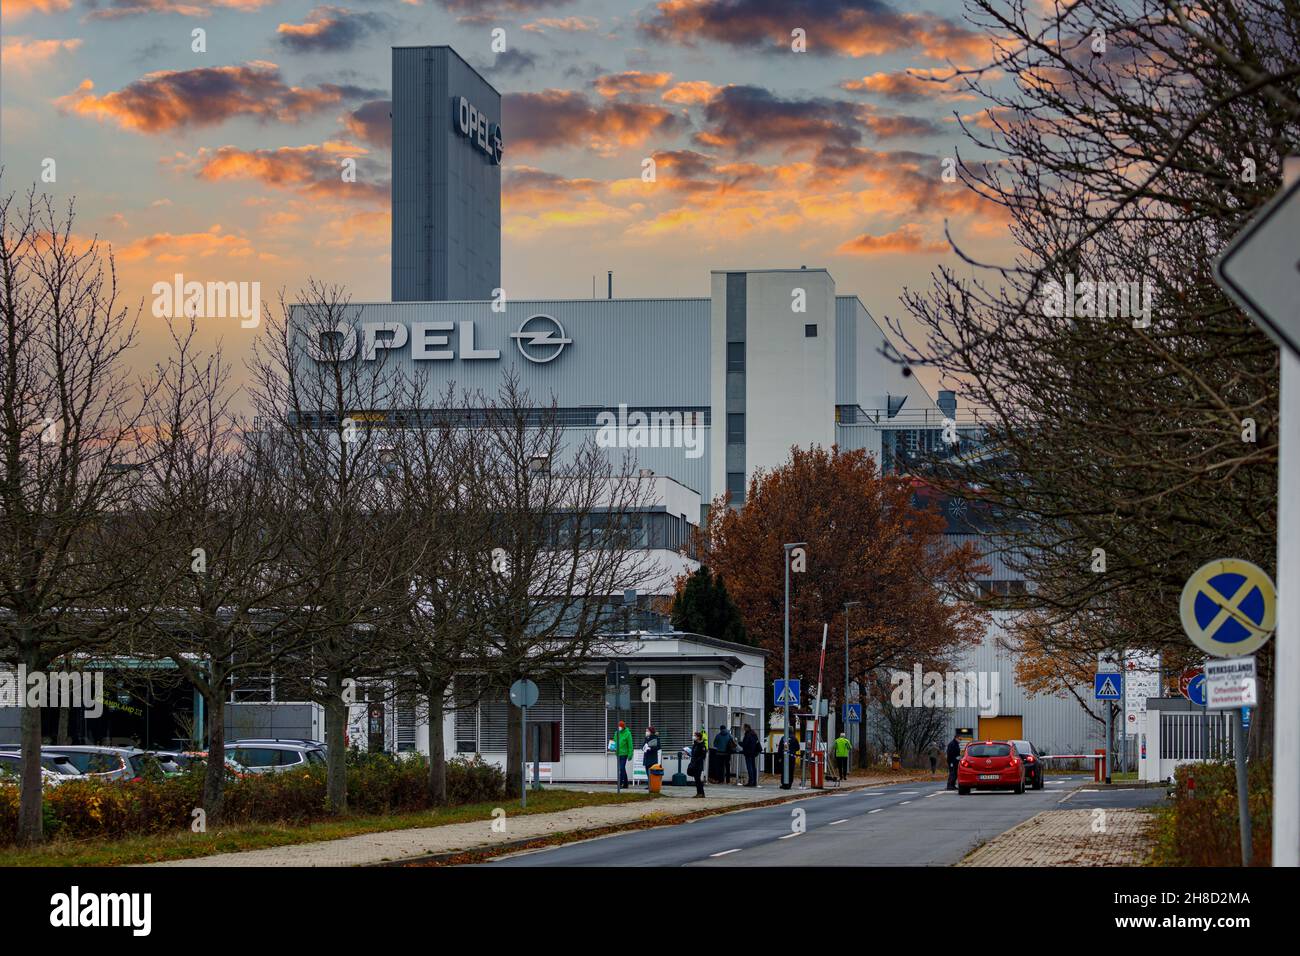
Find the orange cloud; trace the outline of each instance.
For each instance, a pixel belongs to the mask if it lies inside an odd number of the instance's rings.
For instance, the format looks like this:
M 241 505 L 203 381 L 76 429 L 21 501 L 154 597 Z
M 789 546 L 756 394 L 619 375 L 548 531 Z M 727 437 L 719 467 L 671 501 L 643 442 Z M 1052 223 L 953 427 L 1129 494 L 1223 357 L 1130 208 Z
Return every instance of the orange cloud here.
M 276 188 L 294 189 L 309 195 L 327 196 L 337 200 L 387 205 L 391 196 L 387 181 L 375 181 L 374 173 L 363 168 L 362 163 L 368 152 L 364 147 L 344 142 L 328 141 L 322 144 L 269 149 L 245 150 L 232 146 L 223 146 L 214 150 L 200 149 L 192 161 L 186 158 L 176 163 L 177 167 L 193 167 L 197 177 L 208 181 L 231 180 L 253 180 Z M 349 159 L 356 161 L 358 171 L 355 181 L 344 181 L 344 162 Z
M 864 77 L 860 80 L 850 80 L 840 83 L 841 88 L 851 92 L 870 93 L 877 94 L 898 102 L 912 102 L 936 99 L 950 101 L 975 99 L 974 94 L 956 88 L 953 84 L 957 75 L 955 71 L 944 69 L 914 69 L 889 73 L 879 72 Z
M 653 136 L 666 136 L 677 133 L 686 124 L 677 115 L 659 106 L 630 102 L 591 103 L 586 96 L 576 91 L 549 89 L 540 92 L 507 94 L 503 99 L 504 126 L 510 131 L 508 148 L 525 154 L 551 148 L 585 145 L 600 153 L 609 154 L 625 147 L 639 145 Z
M 653 91 L 667 86 L 672 77 L 672 73 L 645 73 L 633 70 L 615 74 L 609 74 L 598 77 L 593 83 L 596 90 L 602 97 L 611 98 L 627 94 L 635 95 Z
M 523 25 L 521 29 L 528 32 L 543 33 L 547 30 L 555 30 L 561 32 L 592 32 L 597 28 L 598 22 L 595 18 L 582 16 L 571 16 L 562 18 L 541 18 L 537 20 Z
M 11 37 L 5 39 L 0 49 L 0 53 L 5 67 L 22 72 L 29 71 L 32 67 L 44 64 L 59 53 L 76 51 L 82 44 L 82 39 L 65 39 L 31 40 L 25 37 Z
M 943 243 L 927 243 L 917 225 L 907 224 L 892 232 L 881 236 L 875 236 L 865 233 L 840 245 L 836 251 L 840 253 L 866 255 L 889 253 L 914 253 L 918 252 L 935 253 L 948 251 L 948 246 Z
M 706 81 L 683 81 L 664 92 L 662 99 L 667 102 L 684 105 L 700 105 L 708 102 L 716 96 L 720 87 Z
M 138 239 L 114 251 L 116 259 L 125 262 L 133 262 L 148 258 L 159 263 L 171 263 L 182 262 L 192 258 L 205 258 L 218 255 L 236 258 L 244 258 L 253 254 L 253 248 L 246 238 L 224 233 L 220 224 L 215 224 L 208 231 L 186 234 L 158 233 Z
M 276 64 L 257 60 L 242 66 L 207 67 L 183 71 L 159 71 L 150 73 L 119 90 L 97 97 L 92 80 L 84 80 L 75 92 L 55 100 L 60 109 L 80 115 L 112 120 L 123 128 L 153 134 L 189 126 L 210 126 L 236 116 L 252 116 L 264 121 L 292 123 L 347 100 L 362 98 L 374 91 L 329 84 L 308 88 L 285 85 Z
M 20 19 L 33 12 L 49 14 L 68 10 L 72 5 L 71 0 L 5 0 L 2 9 L 4 19 Z

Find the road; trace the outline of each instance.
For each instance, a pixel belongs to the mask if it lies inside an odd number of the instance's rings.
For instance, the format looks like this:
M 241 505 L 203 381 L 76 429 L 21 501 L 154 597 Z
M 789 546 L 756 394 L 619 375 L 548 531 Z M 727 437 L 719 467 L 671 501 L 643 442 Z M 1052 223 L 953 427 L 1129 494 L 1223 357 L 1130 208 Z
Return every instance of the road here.
M 485 865 L 494 866 L 866 866 L 949 865 L 957 862 L 976 846 L 1045 810 L 1152 806 L 1164 798 L 1164 789 L 1093 791 L 1088 780 L 1075 776 L 1048 777 L 1044 791 L 975 793 L 965 796 L 943 789 L 943 783 L 913 782 L 820 795 L 781 805 L 727 813 L 664 828 L 642 830 L 498 858 Z M 803 811 L 803 832 L 796 832 L 797 811 Z

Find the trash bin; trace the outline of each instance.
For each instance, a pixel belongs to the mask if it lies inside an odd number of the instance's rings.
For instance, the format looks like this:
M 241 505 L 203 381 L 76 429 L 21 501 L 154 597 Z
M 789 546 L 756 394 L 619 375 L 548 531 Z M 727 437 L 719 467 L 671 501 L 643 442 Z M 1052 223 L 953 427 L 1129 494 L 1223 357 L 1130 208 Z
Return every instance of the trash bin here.
M 664 770 L 661 765 L 655 764 L 648 769 L 648 785 L 650 793 L 656 793 L 660 792 L 662 785 L 662 779 L 664 774 Z

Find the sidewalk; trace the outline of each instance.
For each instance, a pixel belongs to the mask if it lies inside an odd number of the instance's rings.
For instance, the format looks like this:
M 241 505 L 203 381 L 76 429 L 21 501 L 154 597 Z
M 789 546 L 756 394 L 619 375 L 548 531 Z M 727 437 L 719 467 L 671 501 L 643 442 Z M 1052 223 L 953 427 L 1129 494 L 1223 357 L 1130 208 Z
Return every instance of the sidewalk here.
M 609 805 L 514 817 L 510 816 L 518 801 L 502 802 L 505 819 L 486 818 L 481 822 L 374 833 L 335 840 L 148 864 L 154 866 L 207 867 L 328 867 L 378 865 L 416 858 L 492 847 L 529 839 L 646 821 L 661 823 L 702 810 L 739 808 L 764 801 L 797 799 L 837 790 L 781 790 L 777 779 L 768 777 L 758 789 L 731 785 L 706 785 L 706 798 L 693 800 L 694 787 L 665 787 L 662 796 L 628 805 Z M 900 782 L 902 775 L 853 777 L 844 790 Z M 554 788 L 596 792 L 612 792 L 616 787 L 604 784 L 555 784 Z
M 1000 835 L 974 851 L 957 865 L 970 867 L 997 866 L 1144 866 L 1151 846 L 1151 814 L 1141 809 L 1107 809 L 1101 817 L 1096 810 L 1051 810 L 1039 814 Z M 1093 829 L 1103 824 L 1104 833 Z

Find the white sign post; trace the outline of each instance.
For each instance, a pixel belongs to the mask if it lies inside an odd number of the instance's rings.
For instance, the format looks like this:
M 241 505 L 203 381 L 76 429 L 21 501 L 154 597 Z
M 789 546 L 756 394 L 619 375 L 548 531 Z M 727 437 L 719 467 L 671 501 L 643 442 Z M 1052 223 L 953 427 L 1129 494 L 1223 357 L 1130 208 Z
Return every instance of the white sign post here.
M 1300 497 L 1283 491 L 1300 485 L 1300 307 L 1300 157 L 1289 157 L 1283 165 L 1283 192 L 1253 219 L 1220 258 L 1215 269 L 1219 283 L 1281 346 L 1279 437 L 1277 581 L 1300 582 Z M 1278 600 L 1277 625 L 1280 634 L 1275 654 L 1275 715 L 1272 865 L 1300 867 L 1300 724 L 1293 717 L 1300 709 L 1300 587 L 1284 586 Z
M 1207 706 L 1209 710 L 1231 710 L 1257 706 L 1256 662 L 1253 656 L 1212 660 L 1205 663 Z

